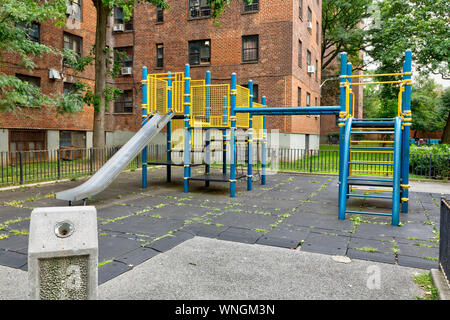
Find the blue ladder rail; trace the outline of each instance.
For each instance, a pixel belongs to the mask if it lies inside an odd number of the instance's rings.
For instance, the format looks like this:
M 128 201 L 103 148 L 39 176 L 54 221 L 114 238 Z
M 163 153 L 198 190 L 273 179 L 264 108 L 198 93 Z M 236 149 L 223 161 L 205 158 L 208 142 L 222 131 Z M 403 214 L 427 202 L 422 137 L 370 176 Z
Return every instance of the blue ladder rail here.
M 339 218 L 344 220 L 347 213 L 368 214 L 373 215 L 390 216 L 392 225 L 399 226 L 399 214 L 401 202 L 400 195 L 401 190 L 400 185 L 401 179 L 400 175 L 401 153 L 401 147 L 402 121 L 399 116 L 394 119 L 381 119 L 374 121 L 371 118 L 366 121 L 359 119 L 348 118 L 345 123 L 343 140 L 343 160 L 342 173 L 340 177 L 339 200 Z M 392 214 L 360 211 L 347 210 L 347 198 L 361 198 L 386 199 L 392 200 Z M 392 147 L 369 147 L 355 146 L 351 145 L 351 136 L 357 134 L 365 134 L 367 133 L 390 134 L 394 136 Z M 350 165 L 370 165 L 392 167 L 393 177 L 389 179 L 382 179 L 374 177 L 350 177 Z M 384 162 L 376 161 L 364 162 L 356 160 L 350 161 L 350 155 L 351 149 L 368 150 L 393 150 L 393 160 Z M 366 195 L 350 193 L 348 188 L 353 185 L 384 187 L 392 188 L 392 195 Z M 364 132 L 354 127 L 355 124 L 360 125 L 369 123 L 374 126 L 379 123 L 386 124 L 386 120 L 393 121 L 388 124 L 394 124 L 393 131 L 369 131 Z

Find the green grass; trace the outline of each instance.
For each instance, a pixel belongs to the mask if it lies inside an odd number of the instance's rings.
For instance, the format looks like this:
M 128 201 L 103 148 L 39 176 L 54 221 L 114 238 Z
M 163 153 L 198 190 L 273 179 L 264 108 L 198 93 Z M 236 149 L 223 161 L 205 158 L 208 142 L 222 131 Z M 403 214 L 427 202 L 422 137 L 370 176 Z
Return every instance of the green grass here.
M 426 296 L 422 297 L 414 297 L 418 300 L 439 300 L 438 295 L 437 289 L 434 287 L 433 282 L 431 275 L 431 273 L 427 272 L 425 273 L 419 274 L 414 276 L 414 280 L 424 292 Z

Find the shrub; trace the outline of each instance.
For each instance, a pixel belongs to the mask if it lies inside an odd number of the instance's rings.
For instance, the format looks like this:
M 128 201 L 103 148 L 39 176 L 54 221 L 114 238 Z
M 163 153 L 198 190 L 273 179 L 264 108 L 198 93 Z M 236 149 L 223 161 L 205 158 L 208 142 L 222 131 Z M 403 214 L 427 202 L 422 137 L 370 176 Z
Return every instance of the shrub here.
M 419 146 L 411 145 L 410 150 L 410 171 L 412 174 L 423 175 L 428 175 L 440 179 L 445 178 L 450 176 L 450 145 L 444 144 L 435 145 Z

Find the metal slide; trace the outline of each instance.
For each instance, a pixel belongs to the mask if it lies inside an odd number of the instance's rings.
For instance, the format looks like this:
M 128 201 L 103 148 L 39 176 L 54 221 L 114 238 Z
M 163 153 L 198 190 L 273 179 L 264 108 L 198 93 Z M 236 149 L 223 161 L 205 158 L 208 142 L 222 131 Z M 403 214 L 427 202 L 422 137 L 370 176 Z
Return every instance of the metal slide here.
M 108 187 L 116 178 L 140 152 L 154 137 L 170 120 L 174 116 L 173 112 L 161 117 L 157 112 L 153 117 L 149 119 L 145 125 L 117 152 L 88 180 L 79 186 L 71 189 L 56 193 L 55 198 L 62 200 L 66 200 L 70 202 L 80 200 L 84 200 L 91 196 L 98 194 Z

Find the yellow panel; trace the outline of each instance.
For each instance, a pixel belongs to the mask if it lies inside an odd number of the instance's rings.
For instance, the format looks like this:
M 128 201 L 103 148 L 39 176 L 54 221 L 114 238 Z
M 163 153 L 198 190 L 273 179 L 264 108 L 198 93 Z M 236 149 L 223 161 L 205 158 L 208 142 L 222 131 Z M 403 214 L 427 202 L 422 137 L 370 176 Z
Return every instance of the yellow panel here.
M 167 114 L 167 81 L 163 80 L 157 78 L 152 75 L 150 75 L 148 79 L 149 81 L 148 99 L 150 112 L 154 112 L 156 111 L 162 114 Z
M 252 137 L 256 140 L 262 140 L 263 138 L 263 122 L 264 116 L 261 116 L 255 115 L 252 117 L 252 121 L 254 132 L 254 137 Z M 262 104 L 256 103 L 254 101 L 253 106 L 253 107 L 258 108 L 260 108 L 265 107 Z
M 171 138 L 172 148 L 175 149 L 184 149 L 184 119 L 172 119 L 171 122 L 171 127 L 172 131 Z
M 239 108 L 248 108 L 249 106 L 250 93 L 249 89 L 238 85 L 237 88 L 236 103 L 236 107 Z M 241 128 L 248 128 L 249 126 L 249 114 L 247 113 L 237 113 L 236 127 Z
M 228 126 L 229 122 L 229 85 L 225 84 L 226 85 L 211 85 L 191 86 L 191 99 L 192 103 L 191 108 L 191 126 L 194 127 L 221 127 Z M 227 103 L 224 109 L 224 96 Z

